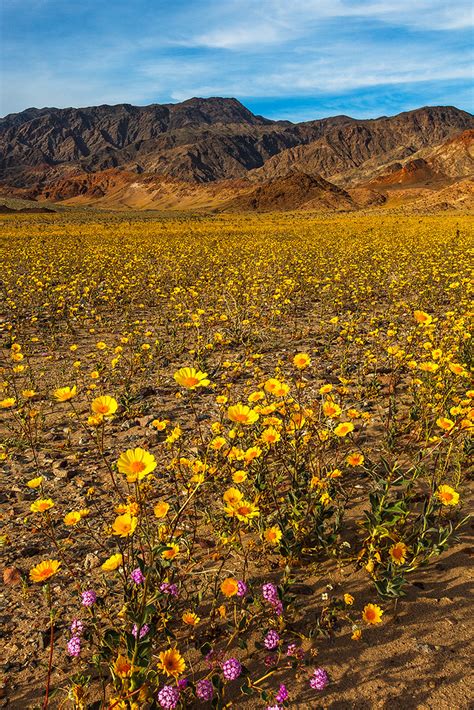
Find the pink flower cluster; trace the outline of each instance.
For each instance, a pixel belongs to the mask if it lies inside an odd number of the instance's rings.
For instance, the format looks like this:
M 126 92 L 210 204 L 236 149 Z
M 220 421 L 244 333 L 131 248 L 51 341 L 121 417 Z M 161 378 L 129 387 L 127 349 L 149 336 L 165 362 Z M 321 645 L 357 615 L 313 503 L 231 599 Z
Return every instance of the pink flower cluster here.
M 240 676 L 242 671 L 242 667 L 239 661 L 235 658 L 230 658 L 222 663 L 222 668 L 223 674 L 225 679 L 229 681 L 236 680 Z
M 269 650 L 275 650 L 278 646 L 280 641 L 280 637 L 278 633 L 274 629 L 270 629 L 265 637 L 264 642 L 265 647 Z
M 180 692 L 178 688 L 171 686 L 165 685 L 158 693 L 158 701 L 160 705 L 163 710 L 174 710 L 178 704 L 180 697 Z
M 97 595 L 95 591 L 93 590 L 87 590 L 83 592 L 81 596 L 82 600 L 82 605 L 86 607 L 91 607 L 96 603 L 97 599 Z
M 149 625 L 145 624 L 139 628 L 137 624 L 134 624 L 134 625 L 132 629 L 132 634 L 136 639 L 138 635 L 140 640 L 146 636 L 150 629 Z
M 270 583 L 265 583 L 262 587 L 262 593 L 265 600 L 272 606 L 273 610 L 277 615 L 281 616 L 283 613 L 283 605 L 279 597 L 277 588 L 274 584 Z
M 207 679 L 203 679 L 198 681 L 196 685 L 196 694 L 197 698 L 205 702 L 212 700 L 214 692 L 213 686 L 211 681 Z
M 178 597 L 178 588 L 176 584 L 172 583 L 165 582 L 160 585 L 160 591 L 165 594 L 168 594 L 174 597 Z
M 310 680 L 310 685 L 312 689 L 320 691 L 325 689 L 329 682 L 329 678 L 327 672 L 322 668 L 316 668 L 314 671 L 312 676 Z
M 145 578 L 140 568 L 135 568 L 130 574 L 130 579 L 135 583 L 133 584 L 139 585 L 143 583 L 145 579 Z
M 82 621 L 77 619 L 74 619 L 71 624 L 70 629 L 72 635 L 71 639 L 67 642 L 67 651 L 70 656 L 76 658 L 80 655 L 81 649 L 81 636 L 84 630 L 84 625 Z
M 238 580 L 238 585 L 237 596 L 241 598 L 242 598 L 247 594 L 248 590 L 247 584 L 242 580 Z

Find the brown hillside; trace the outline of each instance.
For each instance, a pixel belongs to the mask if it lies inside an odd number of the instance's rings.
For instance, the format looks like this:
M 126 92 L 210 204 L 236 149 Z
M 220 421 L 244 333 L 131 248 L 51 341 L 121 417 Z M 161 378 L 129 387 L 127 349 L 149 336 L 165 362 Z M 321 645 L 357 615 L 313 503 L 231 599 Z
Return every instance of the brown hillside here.
M 351 210 L 355 208 L 355 203 L 347 192 L 318 176 L 297 172 L 293 172 L 281 178 L 276 178 L 256 187 L 248 193 L 236 198 L 225 206 L 227 209 L 265 211 L 286 211 L 296 209 L 334 210 Z
M 382 174 L 375 180 L 369 184 L 373 187 L 392 186 L 392 187 L 432 183 L 446 181 L 446 176 L 436 172 L 424 158 L 417 158 L 413 160 L 408 160 L 405 164 L 395 163 L 390 166 L 386 173 Z
M 448 186 L 441 190 L 432 193 L 426 197 L 420 198 L 411 204 L 411 208 L 424 211 L 455 210 L 474 210 L 474 181 L 471 179 L 465 179 Z
M 263 167 L 251 172 L 251 177 L 259 181 L 283 176 L 291 169 L 297 169 L 309 173 L 317 173 L 328 179 L 339 178 L 351 170 L 357 179 L 358 171 L 370 160 L 374 169 L 392 160 L 395 151 L 399 159 L 407 158 L 421 148 L 435 145 L 461 131 L 455 125 L 462 125 L 461 130 L 472 127 L 474 117 L 464 118 L 458 123 L 452 109 L 447 109 L 435 108 L 421 109 L 390 118 L 384 118 L 367 121 L 353 121 L 343 126 L 333 127 L 328 126 L 324 135 L 309 143 L 285 150 L 266 161 Z M 355 179 L 352 184 L 362 181 Z
M 400 149 L 392 152 L 386 156 L 386 162 L 382 163 L 377 159 L 372 158 L 364 163 L 358 168 L 337 175 L 333 178 L 336 183 L 342 186 L 355 184 L 381 186 L 379 187 L 401 184 L 430 184 L 438 189 L 452 183 L 454 179 L 462 178 L 474 175 L 474 130 L 467 130 L 437 145 L 423 148 L 415 152 L 411 151 L 407 157 Z

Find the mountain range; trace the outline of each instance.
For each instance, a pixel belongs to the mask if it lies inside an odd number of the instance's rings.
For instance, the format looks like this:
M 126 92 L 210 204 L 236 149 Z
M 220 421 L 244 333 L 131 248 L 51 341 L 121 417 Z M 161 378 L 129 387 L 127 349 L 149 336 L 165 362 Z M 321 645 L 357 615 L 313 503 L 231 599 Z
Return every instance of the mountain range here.
M 399 206 L 434 209 L 474 207 L 474 116 L 452 106 L 426 107 L 389 117 L 360 120 L 343 115 L 299 123 L 271 120 L 254 114 L 234 98 L 195 98 L 179 103 L 138 107 L 126 104 L 75 109 L 33 108 L 0 119 L 0 194 L 70 204 L 90 204 L 105 208 L 161 209 L 278 210 L 309 209 L 334 211 Z

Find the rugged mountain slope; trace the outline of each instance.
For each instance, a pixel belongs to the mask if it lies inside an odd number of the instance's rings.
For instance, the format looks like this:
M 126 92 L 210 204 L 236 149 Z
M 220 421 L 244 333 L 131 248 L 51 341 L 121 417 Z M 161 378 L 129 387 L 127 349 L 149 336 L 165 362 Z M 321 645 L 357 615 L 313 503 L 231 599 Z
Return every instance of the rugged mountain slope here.
M 401 157 L 400 151 L 394 151 L 383 157 L 386 162 L 381 163 L 380 159 L 370 159 L 357 168 L 337 175 L 332 178 L 338 185 L 345 186 L 354 184 L 369 185 L 374 188 L 395 187 L 410 184 L 422 184 L 435 187 L 439 187 L 450 183 L 454 180 L 474 175 L 474 130 L 470 129 L 463 132 L 437 145 L 424 147 L 405 158 Z
M 204 181 L 236 176 L 262 164 L 266 158 L 298 141 L 298 137 L 286 132 L 289 122 L 273 122 L 253 114 L 235 99 L 192 99 L 180 104 L 137 107 L 129 105 L 103 106 L 81 109 L 30 109 L 20 114 L 9 115 L 0 121 L 0 171 L 16 179 L 33 167 L 60 166 L 79 167 L 83 170 L 92 171 L 121 166 L 140 171 L 149 171 L 185 179 Z
M 82 205 L 93 204 L 101 209 L 215 209 L 238 194 L 249 190 L 249 182 L 245 180 L 229 180 L 200 183 L 188 181 L 146 173 L 139 174 L 114 168 L 88 174 L 84 172 L 64 177 L 41 187 L 21 191 L 24 197 L 63 203 L 67 205 Z
M 103 106 L 80 109 L 32 109 L 0 119 L 0 171 L 16 177 L 27 168 L 45 166 L 73 166 L 90 171 L 122 166 L 132 170 L 153 172 L 183 179 L 202 181 L 237 177 L 266 163 L 259 178 L 281 177 L 289 162 L 298 169 L 327 176 L 358 166 L 371 157 L 402 147 L 407 155 L 427 145 L 433 145 L 463 130 L 474 127 L 474 117 L 453 107 L 424 108 L 389 118 L 359 121 L 342 116 L 299 124 L 269 120 L 253 114 L 235 99 L 189 99 L 181 104 L 138 107 L 129 105 Z
M 390 117 L 362 120 L 339 116 L 297 124 L 286 121 L 273 121 L 253 114 L 235 99 L 193 99 L 181 103 L 135 107 L 127 104 L 76 109 L 34 108 L 0 119 L 0 188 L 4 193 L 42 199 L 112 202 L 115 206 L 122 198 L 125 204 L 177 204 L 181 198 L 191 207 L 193 199 L 198 204 L 254 204 L 256 209 L 296 209 L 310 204 L 312 198 L 302 193 L 307 189 L 318 208 L 350 209 L 355 205 L 369 206 L 384 203 L 388 191 L 411 185 L 439 189 L 456 180 L 473 174 L 474 116 L 453 107 L 428 107 Z M 333 183 L 329 188 L 320 182 L 323 178 Z M 336 183 L 341 189 L 340 193 L 334 192 Z
M 466 177 L 474 174 L 474 130 L 467 130 L 438 146 L 427 148 L 419 152 L 419 156 L 425 159 L 432 169 L 449 177 L 455 178 L 462 177 Z
M 113 168 L 92 173 L 84 172 L 67 176 L 39 187 L 21 191 L 23 196 L 32 199 L 62 202 L 68 205 L 93 204 L 101 208 L 152 209 L 183 209 L 256 210 L 260 211 L 302 209 L 343 210 L 378 206 L 385 203 L 386 197 L 378 191 L 367 187 L 352 188 L 346 191 L 330 183 L 319 176 L 294 173 L 257 185 L 246 178 L 200 183 L 180 180 L 148 173 L 139 174 Z
M 316 175 L 310 175 L 300 172 L 294 172 L 282 177 L 277 177 L 255 187 L 246 194 L 241 195 L 225 205 L 225 208 L 246 211 L 252 210 L 261 211 L 283 211 L 297 209 L 333 210 L 350 210 L 356 207 L 355 203 L 347 192 Z
M 363 121 L 350 121 L 338 127 L 327 126 L 324 135 L 306 144 L 293 147 L 283 151 L 266 161 L 263 167 L 254 171 L 251 176 L 258 181 L 283 176 L 291 169 L 320 174 L 329 179 L 340 178 L 350 170 L 357 176 L 357 170 L 370 160 L 373 167 L 385 164 L 396 155 L 398 159 L 407 158 L 423 147 L 435 145 L 469 128 L 474 128 L 474 117 L 453 107 L 432 107 L 404 113 L 394 117 Z

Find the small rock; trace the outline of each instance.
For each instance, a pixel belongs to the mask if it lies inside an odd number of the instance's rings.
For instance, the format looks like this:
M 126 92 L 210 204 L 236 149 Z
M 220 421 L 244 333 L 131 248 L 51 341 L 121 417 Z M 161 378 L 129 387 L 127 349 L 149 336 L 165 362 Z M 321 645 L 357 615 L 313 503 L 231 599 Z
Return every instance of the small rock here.
M 62 469 L 60 468 L 54 471 L 54 473 L 55 477 L 61 479 L 67 480 L 71 480 L 73 478 L 78 474 L 78 470 L 76 469 Z
M 100 563 L 99 559 L 95 553 L 88 553 L 85 558 L 84 561 L 83 565 L 85 570 L 89 570 L 98 567 Z
M 141 417 L 137 420 L 138 425 L 142 427 L 146 427 L 156 418 L 152 415 L 149 415 Z
M 450 598 L 445 596 L 437 599 L 438 603 L 445 604 L 453 603 L 451 602 L 454 601 Z
M 62 459 L 58 461 L 54 461 L 53 465 L 53 469 L 59 469 L 57 468 L 63 469 L 67 468 L 68 464 L 68 462 L 64 459 Z
M 19 584 L 21 581 L 21 573 L 19 569 L 15 567 L 6 567 L 3 572 L 3 581 L 6 586 L 13 586 Z

